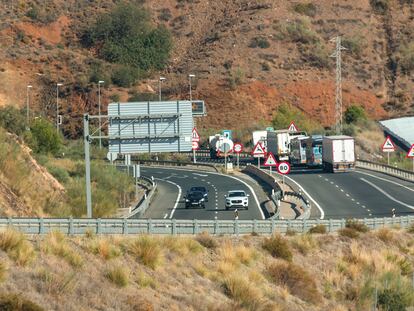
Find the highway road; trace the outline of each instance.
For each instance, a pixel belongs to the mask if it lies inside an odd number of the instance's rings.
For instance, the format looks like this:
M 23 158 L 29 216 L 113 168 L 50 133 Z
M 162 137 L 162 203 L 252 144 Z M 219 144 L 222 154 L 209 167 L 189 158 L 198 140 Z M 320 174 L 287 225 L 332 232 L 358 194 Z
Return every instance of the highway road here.
M 157 192 L 152 203 L 145 216 L 147 218 L 157 219 L 162 218 L 188 219 L 211 220 L 217 219 L 222 220 L 234 220 L 234 210 L 225 211 L 225 194 L 230 190 L 243 190 L 250 195 L 249 200 L 249 210 L 239 209 L 239 219 L 264 219 L 263 213 L 253 188 L 244 181 L 230 176 L 226 176 L 216 173 L 184 169 L 141 167 L 141 174 L 149 177 L 153 176 L 158 185 Z M 195 207 L 187 209 L 185 207 L 184 194 L 193 186 L 203 186 L 207 188 L 209 192 L 209 200 L 206 204 L 206 208 Z
M 344 173 L 326 173 L 321 170 L 294 169 L 289 176 L 303 187 L 319 205 L 323 210 L 325 219 L 334 218 L 344 218 L 353 217 L 357 218 L 382 217 L 388 217 L 392 216 L 392 209 L 396 208 L 396 216 L 402 216 L 410 214 L 414 214 L 414 183 L 404 181 L 400 179 L 383 174 L 366 170 L 358 169 L 354 172 Z M 316 204 L 312 204 L 314 208 Z

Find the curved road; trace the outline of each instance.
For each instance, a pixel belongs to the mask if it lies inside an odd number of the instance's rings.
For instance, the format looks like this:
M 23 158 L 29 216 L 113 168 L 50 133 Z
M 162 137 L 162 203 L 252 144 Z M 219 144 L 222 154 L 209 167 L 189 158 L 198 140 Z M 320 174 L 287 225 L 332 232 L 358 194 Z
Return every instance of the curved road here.
M 145 214 L 145 218 L 151 218 L 155 219 L 160 218 L 190 219 L 209 220 L 219 219 L 220 220 L 234 220 L 234 209 L 226 211 L 224 206 L 225 200 L 224 195 L 230 190 L 243 190 L 250 195 L 249 200 L 249 209 L 238 208 L 240 220 L 264 219 L 262 210 L 253 189 L 245 182 L 237 178 L 216 173 L 193 170 L 151 167 L 141 167 L 141 174 L 147 176 L 153 176 L 158 184 L 157 193 L 152 202 L 151 206 Z M 203 186 L 207 188 L 209 192 L 208 196 L 209 200 L 206 204 L 205 209 L 196 207 L 185 209 L 185 203 L 183 197 L 192 186 Z
M 326 173 L 321 170 L 294 169 L 289 176 L 303 187 L 321 207 L 325 214 L 325 219 L 334 218 L 344 218 L 353 217 L 358 218 L 381 217 L 391 217 L 393 207 L 396 211 L 396 216 L 402 216 L 410 214 L 414 214 L 414 183 L 409 182 L 383 174 L 366 170 L 358 169 L 353 172 L 331 174 L 333 173 Z

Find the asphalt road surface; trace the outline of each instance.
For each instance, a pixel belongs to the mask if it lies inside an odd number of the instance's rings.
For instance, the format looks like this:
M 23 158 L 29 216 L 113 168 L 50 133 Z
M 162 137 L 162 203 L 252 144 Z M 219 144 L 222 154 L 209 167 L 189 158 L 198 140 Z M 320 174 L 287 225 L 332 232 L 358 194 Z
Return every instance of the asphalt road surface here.
M 414 183 L 409 182 L 383 174 L 366 170 L 358 169 L 354 172 L 342 173 L 326 173 L 321 170 L 294 169 L 289 176 L 303 187 L 318 204 L 323 210 L 325 219 L 334 218 L 347 218 L 352 217 L 359 218 L 382 217 L 392 217 L 392 208 L 395 208 L 396 216 L 402 216 L 414 214 Z M 315 204 L 311 205 L 315 208 Z
M 145 218 L 151 218 L 155 219 L 164 218 L 187 219 L 210 220 L 218 219 L 221 220 L 233 220 L 235 217 L 234 208 L 226 211 L 225 206 L 225 194 L 231 190 L 243 190 L 250 195 L 249 200 L 249 207 L 247 211 L 243 208 L 238 208 L 239 216 L 239 220 L 264 219 L 262 210 L 252 187 L 245 182 L 237 178 L 210 172 L 185 170 L 186 169 L 176 169 L 141 167 L 141 174 L 149 177 L 153 176 L 158 185 L 157 192 L 152 202 L 150 207 L 146 213 Z M 185 208 L 184 196 L 189 189 L 194 186 L 203 186 L 207 188 L 209 192 L 208 197 L 209 199 L 204 209 L 199 207 Z

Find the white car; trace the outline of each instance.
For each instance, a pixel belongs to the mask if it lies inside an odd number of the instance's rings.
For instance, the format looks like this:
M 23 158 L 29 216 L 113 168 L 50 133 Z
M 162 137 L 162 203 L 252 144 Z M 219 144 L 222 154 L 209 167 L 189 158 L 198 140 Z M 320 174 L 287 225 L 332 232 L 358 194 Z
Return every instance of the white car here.
M 248 203 L 249 199 L 248 198 L 249 196 L 245 191 L 241 190 L 232 190 L 234 191 L 229 191 L 227 195 L 225 195 L 225 204 L 226 210 L 228 210 L 233 207 L 243 207 L 248 210 Z

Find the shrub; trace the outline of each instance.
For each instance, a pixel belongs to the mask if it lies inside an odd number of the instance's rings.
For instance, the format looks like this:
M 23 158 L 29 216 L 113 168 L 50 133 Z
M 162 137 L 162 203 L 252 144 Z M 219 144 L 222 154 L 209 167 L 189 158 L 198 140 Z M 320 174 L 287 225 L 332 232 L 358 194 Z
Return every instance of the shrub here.
M 6 263 L 4 261 L 0 261 L 0 283 L 4 281 L 6 277 L 8 268 L 7 267 Z
M 317 12 L 317 8 L 315 4 L 311 3 L 298 3 L 293 6 L 294 11 L 300 14 L 306 15 L 310 17 L 314 17 L 315 16 Z
M 114 84 L 120 87 L 129 87 L 132 85 L 140 78 L 141 74 L 139 70 L 132 67 L 124 66 L 119 66 L 119 67 L 115 69 L 112 73 L 111 79 Z
M 26 299 L 19 295 L 15 294 L 9 294 L 3 293 L 1 294 L 0 295 L 0 310 L 5 311 L 43 311 L 44 309 L 38 305 Z
M 94 240 L 93 240 L 89 247 L 89 248 L 93 254 L 101 256 L 103 259 L 108 260 L 112 259 L 121 255 L 121 250 L 111 242 L 108 238 L 104 238 L 104 239 L 99 238 Z
M 157 94 L 151 93 L 136 93 L 136 92 L 132 94 L 131 95 L 128 99 L 128 102 L 133 102 L 150 101 L 158 101 L 159 98 Z
M 129 272 L 126 268 L 119 266 L 115 266 L 110 268 L 105 272 L 105 277 L 113 283 L 119 287 L 125 287 L 128 285 L 129 281 Z
M 26 12 L 26 16 L 32 19 L 33 20 L 37 20 L 39 16 L 39 10 L 37 6 L 33 6 Z
M 152 277 L 148 276 L 145 272 L 141 271 L 140 270 L 137 274 L 137 278 L 136 281 L 141 288 L 150 287 L 154 289 L 157 287 L 157 283 L 156 282 Z
M 384 14 L 388 11 L 389 7 L 389 0 L 370 0 L 370 3 L 375 12 L 379 13 L 380 14 Z
M 276 36 L 280 39 L 288 39 L 295 42 L 299 42 L 305 44 L 313 44 L 319 42 L 319 38 L 316 32 L 311 29 L 310 23 L 308 19 L 302 18 L 303 19 L 298 19 L 287 23 L 279 25 L 279 34 Z
M 150 267 L 150 268 L 154 269 L 161 263 L 162 257 L 162 251 L 157 240 L 148 236 L 141 236 L 132 242 L 128 247 L 128 251 L 134 256 L 136 256 L 139 261 L 146 266 Z
M 360 56 L 365 45 L 364 40 L 362 36 L 356 35 L 358 36 L 349 37 L 345 37 L 342 41 L 342 45 L 350 52 L 354 55 L 359 56 Z
M 69 178 L 69 173 L 64 169 L 60 167 L 53 166 L 47 165 L 47 169 L 51 175 L 53 175 L 59 182 L 64 183 L 68 182 Z
M 411 224 L 409 228 L 407 230 L 408 233 L 414 234 L 414 224 Z
M 5 106 L 7 107 L 0 108 L 0 126 L 4 128 L 8 131 L 13 133 L 17 135 L 21 135 L 25 131 L 26 125 L 26 120 L 24 115 L 24 111 L 19 110 L 12 106 Z
M 346 109 L 346 110 L 344 114 L 344 121 L 348 124 L 356 123 L 367 119 L 365 111 L 363 107 L 362 106 L 352 105 Z
M 399 63 L 403 72 L 405 73 L 409 73 L 413 71 L 414 71 L 414 42 L 410 42 L 412 43 L 406 44 L 401 46 L 399 50 Z
M 311 234 L 301 234 L 303 235 L 295 236 L 291 241 L 291 243 L 294 248 L 298 250 L 303 254 L 305 255 L 309 253 L 310 251 L 318 249 L 319 245 L 317 241 L 315 240 Z
M 269 252 L 272 256 L 276 258 L 280 258 L 289 261 L 291 261 L 293 256 L 287 240 L 282 237 L 281 235 L 277 234 L 269 238 L 266 238 L 263 243 L 262 247 Z
M 348 219 L 346 222 L 346 228 L 348 228 L 356 230 L 358 232 L 365 233 L 369 231 L 369 227 L 363 223 L 357 220 Z
M 25 266 L 31 262 L 35 258 L 35 253 L 33 247 L 31 243 L 27 241 L 23 234 L 19 232 L 12 229 L 9 229 L 0 233 L 0 248 L 7 253 L 9 257 L 15 261 L 18 265 Z
M 326 49 L 325 46 L 319 43 L 316 43 L 301 49 L 301 52 L 304 59 L 306 61 L 312 66 L 319 68 L 329 68 L 330 66 L 330 62 L 329 53 Z
M 169 21 L 172 17 L 172 15 L 170 9 L 166 8 L 164 8 L 160 10 L 160 14 L 159 14 L 158 18 L 163 21 Z
M 387 228 L 381 228 L 376 232 L 376 236 L 382 241 L 386 243 L 390 242 L 394 240 L 394 236 L 392 232 Z
M 218 244 L 215 238 L 211 237 L 208 232 L 203 232 L 199 234 L 198 234 L 196 238 L 196 241 L 206 248 L 213 249 L 215 249 L 218 245 Z
M 255 287 L 245 278 L 241 276 L 235 275 L 230 275 L 224 279 L 222 284 L 225 294 L 229 297 L 240 303 L 244 307 L 250 310 L 257 310 L 261 306 L 262 302 L 262 297 L 260 291 Z
M 62 232 L 58 231 L 51 231 L 47 236 L 43 244 L 42 250 L 47 253 L 51 253 L 56 256 L 63 258 L 67 262 L 74 267 L 81 267 L 83 264 L 83 260 L 81 256 L 70 247 L 67 243 L 66 238 Z
M 113 94 L 108 97 L 110 98 L 112 102 L 119 102 L 120 100 L 120 95 L 118 94 Z
M 36 145 L 31 147 L 35 152 L 40 153 L 50 153 L 55 154 L 59 151 L 61 144 L 61 140 L 58 133 L 56 132 L 56 128 L 50 123 L 47 120 L 39 118 L 34 121 L 31 127 L 31 131 L 34 138 L 36 142 Z
M 347 237 L 352 239 L 360 237 L 359 236 L 359 232 L 356 230 L 352 228 L 349 228 L 345 227 L 347 228 L 343 228 L 339 230 L 338 229 L 338 234 L 341 236 Z
M 324 234 L 328 231 L 327 230 L 326 226 L 322 224 L 319 224 L 315 226 L 311 228 L 310 228 L 308 232 L 312 234 Z
M 255 37 L 253 38 L 252 38 L 250 43 L 249 46 L 251 48 L 256 48 L 258 47 L 264 49 L 264 48 L 268 48 L 270 47 L 270 43 L 269 42 L 266 38 L 262 37 Z
M 297 233 L 295 230 L 288 228 L 286 231 L 286 236 L 295 236 Z
M 280 286 L 286 286 L 292 294 L 300 298 L 305 301 L 313 303 L 317 303 L 321 298 L 321 296 L 317 289 L 316 283 L 314 279 L 308 274 L 308 272 L 297 265 L 292 263 L 282 262 L 272 263 L 267 269 L 267 272 L 272 281 L 276 284 Z

